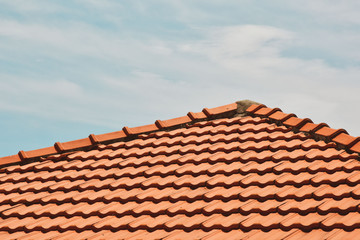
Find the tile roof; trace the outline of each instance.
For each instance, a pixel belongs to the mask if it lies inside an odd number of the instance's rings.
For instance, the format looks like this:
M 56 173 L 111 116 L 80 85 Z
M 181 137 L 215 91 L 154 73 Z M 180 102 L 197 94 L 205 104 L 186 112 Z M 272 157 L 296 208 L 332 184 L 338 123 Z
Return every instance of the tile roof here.
M 186 238 L 209 239 L 265 239 L 345 239 L 358 238 L 360 231 L 360 165 L 359 161 L 360 139 L 350 136 L 344 129 L 333 129 L 324 123 L 316 124 L 309 119 L 301 119 L 292 114 L 283 113 L 280 109 L 243 101 L 220 107 L 208 109 L 170 120 L 158 120 L 153 124 L 132 128 L 124 127 L 122 131 L 98 135 L 91 134 L 88 138 L 57 144 L 51 147 L 32 151 L 20 151 L 18 155 L 0 158 L 0 239 L 102 239 L 106 238 L 129 239 L 182 239 Z

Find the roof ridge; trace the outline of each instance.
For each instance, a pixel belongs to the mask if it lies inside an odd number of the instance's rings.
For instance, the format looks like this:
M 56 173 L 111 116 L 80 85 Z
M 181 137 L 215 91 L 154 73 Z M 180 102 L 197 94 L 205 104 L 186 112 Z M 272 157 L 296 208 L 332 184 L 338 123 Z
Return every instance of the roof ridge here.
M 302 132 L 307 134 L 317 141 L 322 140 L 326 142 L 334 142 L 339 149 L 343 149 L 350 153 L 354 152 L 360 154 L 360 137 L 354 137 L 348 134 L 348 132 L 344 129 L 335 129 L 331 128 L 325 123 L 321 123 L 315 124 L 311 119 L 307 118 L 298 118 L 295 114 L 291 113 L 289 114 L 283 113 L 281 109 L 277 108 L 269 108 L 262 104 L 254 104 L 245 110 L 246 114 L 263 118 L 267 118 L 271 122 L 281 126 L 281 125 L 285 126 L 295 132 Z
M 123 127 L 121 131 L 117 131 L 108 133 L 95 135 L 96 134 L 91 134 L 86 138 L 84 138 L 66 142 L 57 142 L 52 146 L 35 150 L 25 151 L 21 150 L 15 155 L 0 157 L 0 166 L 5 166 L 20 163 L 26 163 L 38 160 L 42 157 L 57 154 L 62 154 L 72 152 L 78 150 L 89 150 L 101 144 L 107 144 L 123 140 L 131 140 L 140 134 L 150 133 L 161 130 L 172 130 L 178 128 L 185 127 L 190 124 L 193 124 L 199 121 L 208 120 L 212 120 L 220 118 L 232 117 L 237 113 L 238 103 L 232 103 L 230 104 L 212 108 L 205 108 L 200 112 L 189 112 L 187 115 L 166 120 L 157 120 L 152 124 L 133 127 Z M 249 107 L 252 104 L 248 104 Z
M 295 132 L 303 132 L 309 135 L 316 140 L 324 140 L 326 143 L 331 141 L 337 144 L 338 148 L 343 149 L 349 152 L 355 152 L 360 154 L 360 137 L 354 137 L 349 135 L 345 129 L 333 129 L 324 123 L 314 124 L 310 118 L 301 119 L 292 113 L 288 114 L 284 113 L 278 108 L 269 108 L 263 104 L 248 100 L 243 100 L 235 103 L 212 108 L 205 108 L 200 112 L 189 112 L 187 115 L 166 120 L 157 120 L 152 124 L 134 127 L 123 127 L 121 131 L 117 131 L 98 135 L 91 134 L 86 138 L 65 142 L 56 142 L 54 146 L 28 151 L 19 151 L 17 155 L 13 155 L 0 158 L 0 166 L 5 166 L 20 163 L 26 163 L 38 160 L 42 157 L 57 154 L 68 154 L 71 152 L 79 150 L 90 150 L 102 144 L 107 144 L 119 141 L 126 141 L 134 139 L 137 135 L 154 132 L 161 130 L 171 130 L 186 127 L 199 121 L 250 115 L 268 119 L 269 121 L 278 125 L 283 125 Z

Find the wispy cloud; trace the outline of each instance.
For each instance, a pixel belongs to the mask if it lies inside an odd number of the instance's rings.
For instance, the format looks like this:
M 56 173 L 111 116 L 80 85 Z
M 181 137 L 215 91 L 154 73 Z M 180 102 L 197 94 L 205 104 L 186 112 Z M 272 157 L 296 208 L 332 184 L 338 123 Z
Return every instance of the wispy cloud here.
M 297 9 L 307 13 L 313 18 L 320 23 L 325 24 L 329 26 L 330 24 L 339 25 L 360 24 L 360 20 L 358 14 L 360 9 L 360 5 L 359 1 L 354 0 L 344 1 L 331 1 L 331 2 L 323 0 L 317 1 L 303 1 L 300 5 L 294 2 L 289 1 L 285 4 L 293 9 Z
M 271 7 L 264 2 L 264 9 L 249 2 L 231 1 L 225 5 L 220 1 L 170 1 L 150 2 L 136 1 L 118 3 L 111 1 L 72 1 L 70 5 L 63 3 L 46 3 L 46 11 L 41 12 L 42 2 L 33 0 L 23 5 L 16 2 L 4 4 L 9 10 L 0 21 L 0 114 L 20 113 L 34 115 L 52 120 L 86 123 L 117 130 L 124 125 L 146 124 L 159 118 L 175 117 L 190 111 L 199 111 L 203 106 L 212 107 L 247 98 L 263 102 L 269 105 L 282 107 L 284 111 L 297 113 L 302 117 L 311 117 L 316 121 L 324 121 L 335 127 L 348 128 L 354 135 L 360 135 L 360 130 L 357 123 L 360 113 L 351 109 L 352 104 L 360 102 L 358 78 L 360 74 L 358 49 L 360 32 L 354 27 L 358 24 L 353 17 L 338 17 L 336 26 L 351 26 L 339 36 L 331 26 L 302 25 L 302 16 L 312 16 L 305 22 L 324 24 L 328 14 L 333 14 L 346 8 L 343 4 L 337 9 L 331 7 L 321 10 L 324 2 L 316 3 L 304 2 L 303 6 L 310 5 L 309 9 L 288 3 L 282 7 L 299 15 L 297 21 L 293 15 L 288 24 L 284 22 L 281 14 L 266 12 Z M 324 52 L 331 53 L 331 57 L 344 63 L 337 66 L 331 64 L 331 60 Z M 249 9 L 259 14 L 246 15 L 245 9 Z M 240 15 L 231 9 L 242 11 Z M 317 54 L 313 49 L 322 49 Z M 199 7 L 206 3 L 208 8 Z

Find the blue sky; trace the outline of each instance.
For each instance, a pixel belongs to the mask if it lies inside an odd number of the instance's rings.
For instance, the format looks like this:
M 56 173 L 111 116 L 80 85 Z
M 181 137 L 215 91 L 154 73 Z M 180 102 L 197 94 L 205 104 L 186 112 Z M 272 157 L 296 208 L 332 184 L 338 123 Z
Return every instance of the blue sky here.
M 20 150 L 31 150 L 53 145 L 57 141 L 68 141 L 85 137 L 92 133 L 98 134 L 120 130 L 124 126 L 136 126 L 151 123 L 158 119 L 166 119 L 184 115 L 190 111 L 200 111 L 204 107 L 213 107 L 228 104 L 245 98 L 264 103 L 270 107 L 279 107 L 285 112 L 294 112 L 300 117 L 309 117 L 315 122 L 325 122 L 334 128 L 345 128 L 351 135 L 359 136 L 360 70 L 360 3 L 356 1 L 296 1 L 221 1 L 217 0 L 197 1 L 136 1 L 83 0 L 73 1 L 0 0 L 0 156 L 16 154 Z

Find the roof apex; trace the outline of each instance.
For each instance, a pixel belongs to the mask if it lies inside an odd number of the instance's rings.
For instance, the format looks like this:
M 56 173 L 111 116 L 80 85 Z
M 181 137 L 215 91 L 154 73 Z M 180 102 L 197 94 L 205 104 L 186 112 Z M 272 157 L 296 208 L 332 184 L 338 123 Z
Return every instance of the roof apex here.
M 323 140 L 327 142 L 335 142 L 339 148 L 352 152 L 360 153 L 359 148 L 352 147 L 360 140 L 360 137 L 356 138 L 349 135 L 344 129 L 339 130 L 331 129 L 326 123 L 314 124 L 309 118 L 303 119 L 297 118 L 295 114 L 285 114 L 278 108 L 268 108 L 263 104 L 250 100 L 242 100 L 234 103 L 218 107 L 210 108 L 205 108 L 200 112 L 195 113 L 191 112 L 184 116 L 167 120 L 158 120 L 153 124 L 135 127 L 124 127 L 122 131 L 115 132 L 97 135 L 91 134 L 86 138 L 61 143 L 57 142 L 51 147 L 36 150 L 26 151 L 21 151 L 16 155 L 8 156 L 0 158 L 0 166 L 4 166 L 24 162 L 29 162 L 38 160 L 42 157 L 57 154 L 63 154 L 77 150 L 90 150 L 98 147 L 99 144 L 107 144 L 122 141 L 128 141 L 141 134 L 162 130 L 166 131 L 184 127 L 200 121 L 224 118 L 242 117 L 247 115 L 260 117 L 266 119 L 270 122 L 287 127 L 296 132 L 300 131 L 310 135 L 316 140 Z M 304 127 L 304 124 L 311 124 L 315 126 L 311 128 Z M 324 126 L 326 129 L 321 130 Z M 329 132 L 332 134 L 327 134 Z

